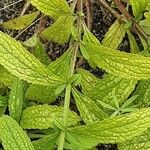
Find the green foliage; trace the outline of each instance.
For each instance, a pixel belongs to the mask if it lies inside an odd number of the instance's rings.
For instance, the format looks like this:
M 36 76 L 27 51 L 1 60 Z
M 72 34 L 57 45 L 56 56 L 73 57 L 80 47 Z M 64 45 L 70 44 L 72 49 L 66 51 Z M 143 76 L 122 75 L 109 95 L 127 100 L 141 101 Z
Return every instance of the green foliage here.
M 96 84 L 88 90 L 85 94 L 92 99 L 93 99 L 98 102 L 101 101 L 105 102 L 106 103 L 111 103 L 112 101 L 112 92 L 115 91 L 117 99 L 121 102 L 122 102 L 130 95 L 131 91 L 133 91 L 137 82 L 136 80 L 125 79 L 121 78 L 116 78 L 116 77 L 111 75 L 107 75 L 102 79 L 94 83 Z
M 23 130 L 22 129 L 17 123 L 16 121 L 11 118 L 12 117 L 7 116 L 3 115 L 5 116 L 0 117 L 0 123 L 1 121 L 0 128 L 0 135 L 4 149 L 9 150 L 34 150 L 34 148 L 30 140 Z
M 150 104 L 150 80 L 141 80 L 143 81 L 139 81 L 139 82 L 136 89 L 134 93 L 134 95 L 138 95 L 137 94 L 139 95 L 136 100 L 135 103 L 137 105 L 139 106 L 137 107 L 148 107 Z
M 140 24 L 144 31 L 149 35 L 150 35 L 150 29 L 149 31 L 150 27 L 150 12 L 146 12 L 145 14 L 144 12 L 145 19 L 141 21 L 140 20 Z
M 22 81 L 18 79 L 15 79 L 13 82 L 11 89 L 10 95 L 9 98 L 9 112 L 11 117 L 18 122 L 19 122 L 22 114 L 22 110 L 24 97 L 24 86 Z
M 36 150 L 50 150 L 54 148 L 54 144 L 56 141 L 58 137 L 58 133 L 53 133 L 49 135 L 48 135 L 41 139 L 37 140 L 33 142 L 32 142 L 35 149 Z
M 91 73 L 83 69 L 78 69 L 78 72 L 81 76 L 81 83 L 80 84 L 82 85 L 82 89 L 83 93 L 88 93 L 88 91 L 92 89 L 94 87 L 95 83 L 99 81 L 101 79 L 99 79 Z
M 133 12 L 135 16 L 136 17 L 140 17 L 138 16 L 142 15 L 142 12 L 145 11 L 145 10 L 147 6 L 150 2 L 149 0 L 129 0 L 130 3 L 132 7 Z
M 80 113 L 80 115 L 86 124 L 91 124 L 95 122 L 95 121 L 99 121 L 104 119 L 108 117 L 107 114 L 104 113 L 98 106 L 95 102 L 86 96 L 85 96 L 76 90 L 74 89 L 73 91 L 73 95 L 75 99 L 76 104 Z
M 109 29 L 110 30 L 106 33 L 105 37 L 102 42 L 102 46 L 103 44 L 104 46 L 112 48 L 117 49 L 119 44 L 121 43 L 125 35 L 124 24 L 120 24 L 117 20 Z
M 18 32 L 15 31 L 10 33 L 9 29 L 19 30 L 31 25 L 38 15 L 40 15 L 39 10 L 43 13 L 36 25 L 37 28 L 34 33 L 30 38 L 26 37 L 26 41 L 19 41 L 0 31 L 0 131 L 0 138 L 2 145 L 0 149 L 11 150 L 52 150 L 56 149 L 61 150 L 65 149 L 78 150 L 96 149 L 97 144 L 117 144 L 119 150 L 146 150 L 150 149 L 150 140 L 149 136 L 150 120 L 150 82 L 149 27 L 150 17 L 149 12 L 150 0 L 134 0 L 124 1 L 127 7 L 125 9 L 122 5 L 116 6 L 123 11 L 117 13 L 118 9 L 113 10 L 113 4 L 108 7 L 114 15 L 118 18 L 110 27 L 100 42 L 90 30 L 85 23 L 90 21 L 89 13 L 84 13 L 89 9 L 82 10 L 85 3 L 79 0 L 68 1 L 64 0 L 29 0 L 25 6 L 31 2 L 33 10 L 38 9 L 37 12 L 31 13 L 8 21 L 0 24 L 6 32 L 13 36 Z M 131 5 L 134 17 L 130 18 L 130 5 Z M 54 61 L 50 60 L 49 56 L 54 56 Z M 50 18 L 53 24 L 48 25 Z M 25 31 L 18 34 L 17 39 Z M 91 2 L 90 6 L 94 5 Z
M 62 122 L 63 112 L 63 107 L 53 106 L 48 105 L 44 104 L 46 105 L 41 105 L 33 106 L 29 107 L 23 111 L 23 112 L 21 120 L 21 126 L 26 129 L 46 129 L 52 127 L 54 127 L 56 122 Z M 76 113 L 70 111 L 69 114 L 69 119 L 67 123 L 67 126 L 75 125 L 79 121 L 79 117 L 76 114 Z
M 15 77 L 8 72 L 4 67 L 0 65 L 0 76 L 1 74 L 0 78 L 0 82 L 4 85 L 10 87 L 12 83 L 15 78 Z
M 142 132 L 146 131 L 147 129 L 150 125 L 149 120 L 150 122 L 150 110 L 149 108 L 147 109 L 141 109 L 141 110 L 130 114 L 103 120 L 104 121 L 99 122 L 89 125 L 85 125 L 72 128 L 68 129 L 67 138 L 71 144 L 72 143 L 75 144 L 79 147 L 85 148 L 86 149 L 91 148 L 99 143 L 119 143 L 123 142 L 127 140 L 130 140 L 136 136 L 138 136 L 142 134 Z
M 31 0 L 31 3 L 39 10 L 43 13 L 47 15 L 53 17 L 51 18 L 56 19 L 60 17 L 61 16 L 65 15 L 67 16 L 72 15 L 71 9 L 69 7 L 66 1 L 64 0 L 46 0 L 48 1 L 42 0 Z
M 0 24 L 2 26 L 5 28 L 13 30 L 19 30 L 24 28 L 31 24 L 37 17 L 40 13 L 39 12 L 35 12 L 33 13 L 27 14 L 23 16 L 15 18 L 16 19 L 9 20 Z
M 10 73 L 16 76 L 21 79 L 28 81 L 28 82 L 42 85 L 59 84 L 63 83 L 63 81 L 56 76 L 52 74 L 49 70 L 46 69 L 44 65 L 39 62 L 36 58 L 23 47 L 20 43 L 9 36 L 1 32 L 0 33 L 0 57 L 1 59 L 0 64 L 4 66 Z
M 114 75 L 115 76 L 119 76 L 125 78 L 130 78 L 139 80 L 140 79 L 149 79 L 150 77 L 150 67 L 149 69 L 150 58 L 142 56 L 135 54 L 130 54 L 123 52 L 122 52 L 105 47 L 101 45 L 100 46 L 96 46 L 92 44 L 90 44 L 86 43 L 88 44 L 83 44 L 84 48 L 88 54 L 91 58 L 89 58 L 93 60 L 98 67 L 102 68 L 109 73 Z
M 50 40 L 56 42 L 60 44 L 62 44 L 68 41 L 69 38 L 72 30 L 74 19 L 72 16 L 62 16 L 58 18 L 58 20 L 49 27 L 44 30 L 41 35 L 44 38 L 48 40 Z
M 118 144 L 119 150 L 148 150 L 150 147 L 150 134 L 149 136 L 150 131 L 148 130 L 144 132 L 143 133 L 143 134 L 132 139 L 132 140 L 124 142 L 125 143 L 120 143 Z
M 39 62 L 41 62 L 46 65 L 46 66 L 50 64 L 50 60 L 47 54 L 43 44 L 42 44 L 38 38 L 36 38 L 35 45 L 34 44 L 35 49 L 34 47 L 34 53 L 33 53 L 35 57 L 39 60 L 41 61 Z
M 30 85 L 29 89 L 27 90 L 26 97 L 29 99 L 40 102 L 53 102 L 58 96 L 55 92 L 58 87 L 58 86 L 53 85 L 49 86 L 34 85 Z M 47 69 L 51 71 L 53 73 L 60 77 L 64 80 L 67 81 L 67 77 L 69 76 L 70 72 L 70 66 L 72 55 L 72 49 L 70 49 L 64 53 L 60 58 L 55 61 L 54 61 L 48 65 Z
M 131 53 L 135 54 L 140 52 L 139 48 L 134 36 L 130 33 L 132 32 L 127 32 L 130 44 L 130 49 Z

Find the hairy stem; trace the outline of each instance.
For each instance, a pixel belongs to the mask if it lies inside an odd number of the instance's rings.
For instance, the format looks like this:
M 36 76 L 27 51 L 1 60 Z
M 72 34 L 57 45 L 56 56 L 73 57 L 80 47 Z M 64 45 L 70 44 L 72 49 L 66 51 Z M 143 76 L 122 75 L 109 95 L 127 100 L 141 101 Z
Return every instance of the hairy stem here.
M 65 129 L 61 131 L 58 143 L 58 149 L 56 150 L 63 150 L 65 139 L 66 132 L 67 126 L 68 115 L 70 104 L 71 89 L 72 90 L 71 84 L 68 84 L 66 88 L 65 97 L 64 107 L 63 118 L 63 124 Z M 79 37 L 79 41 L 76 41 L 73 46 L 73 53 L 70 66 L 71 66 L 70 69 L 70 75 L 71 77 L 74 73 L 76 61 L 77 53 L 79 47 L 80 39 L 81 41 L 82 21 L 80 14 L 77 21 L 78 28 L 78 32 L 80 36 Z M 82 13 L 82 0 L 78 0 L 78 10 L 79 14 Z
M 64 109 L 63 116 L 63 124 L 65 128 L 67 124 L 68 113 L 69 111 L 70 102 L 71 88 L 71 84 L 68 84 L 66 88 L 65 99 Z M 60 134 L 58 148 L 58 150 L 63 150 L 63 149 L 65 138 L 66 131 L 64 130 L 62 130 Z

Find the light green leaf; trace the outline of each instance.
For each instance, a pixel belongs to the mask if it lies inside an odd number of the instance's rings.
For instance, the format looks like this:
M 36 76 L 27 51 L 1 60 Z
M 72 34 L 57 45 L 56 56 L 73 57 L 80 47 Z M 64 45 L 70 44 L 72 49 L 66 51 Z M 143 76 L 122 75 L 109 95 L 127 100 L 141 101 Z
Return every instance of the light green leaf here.
M 141 23 L 139 23 L 140 25 L 146 33 L 146 34 L 150 35 L 150 12 L 146 12 L 145 14 L 144 12 L 145 19 L 139 22 Z
M 43 0 L 31 0 L 31 3 L 39 10 L 46 15 L 50 16 L 54 19 L 56 19 L 61 16 L 64 15 L 72 15 L 71 9 L 69 7 L 66 1 L 67 0 L 45 0 L 47 1 Z
M 123 115 L 107 119 L 104 120 L 90 125 L 84 125 L 76 127 L 71 127 L 73 128 L 68 129 L 67 138 L 68 141 L 77 145 L 88 149 L 93 147 L 100 143 L 119 143 L 123 142 L 127 140 L 131 140 L 135 137 L 140 135 L 150 127 L 150 109 L 148 108 L 146 109 L 142 109 L 139 111 L 125 115 Z
M 70 48 L 59 58 L 54 61 L 47 67 L 49 71 L 50 70 L 53 74 L 55 74 L 60 77 L 64 80 L 67 81 L 70 76 L 70 66 L 73 53 L 73 51 L 74 47 L 73 47 L 71 48 Z
M 34 150 L 34 148 L 30 140 L 23 130 L 22 129 L 17 123 L 17 122 L 10 117 L 8 116 L 3 116 L 1 117 L 0 118 L 0 135 L 2 142 L 2 144 L 5 150 Z
M 55 95 L 55 90 L 56 90 L 58 86 L 48 86 L 34 85 L 30 85 L 30 86 L 27 91 L 26 93 L 26 97 L 27 99 L 43 103 L 50 103 L 56 100 L 56 99 L 58 95 Z
M 50 64 L 50 60 L 47 54 L 43 44 L 39 41 L 41 40 L 37 38 L 37 40 L 35 44 L 34 51 L 34 53 L 33 53 L 35 57 L 39 60 L 41 61 L 39 62 L 41 62 L 46 65 L 46 66 Z
M 150 78 L 150 59 L 149 57 L 145 57 L 137 54 L 131 54 L 123 52 L 118 51 L 110 48 L 105 47 L 101 45 L 97 46 L 90 44 L 84 44 L 85 49 L 88 53 L 90 57 L 90 59 L 92 59 L 98 67 L 102 68 L 107 72 L 115 76 L 119 76 L 124 78 L 137 79 L 137 80 L 142 79 L 146 79 Z
M 95 102 L 86 96 L 82 94 L 75 89 L 73 91 L 73 95 L 78 109 L 80 113 L 80 115 L 85 123 L 88 124 L 94 123 L 95 121 L 99 121 L 104 119 L 108 117 L 107 114 L 104 113 L 98 106 Z
M 105 37 L 102 42 L 102 45 L 108 47 L 115 49 L 117 49 L 119 45 L 122 41 L 125 35 L 125 33 L 124 24 L 119 23 L 118 21 L 119 20 L 115 21 L 114 25 L 113 23 L 112 26 L 108 29 L 110 30 L 106 33 Z
M 133 13 L 135 17 L 140 17 L 138 16 L 142 15 L 142 13 L 146 8 L 148 4 L 149 2 L 150 4 L 150 0 L 129 0 L 130 3 L 132 7 Z
M 15 77 L 8 72 L 4 67 L 0 65 L 0 82 L 4 84 L 6 86 L 11 87 L 11 85 L 13 81 L 15 78 Z
M 35 47 L 36 44 L 38 40 L 37 33 L 35 33 L 32 37 L 27 40 L 23 42 L 23 46 L 24 45 L 28 47 Z
M 57 43 L 62 44 L 68 41 L 68 40 L 70 36 L 73 25 L 74 19 L 72 16 L 62 16 L 58 18 L 58 20 L 49 27 L 44 30 L 41 34 L 42 37 L 48 40 L 53 41 Z
M 139 106 L 137 107 L 149 107 L 150 103 L 150 80 L 141 80 L 143 81 L 139 81 L 139 82 L 134 93 L 134 95 L 138 95 L 137 99 L 133 102 L 137 105 Z
M 8 99 L 5 97 L 0 95 L 0 107 L 5 106 L 7 106 L 8 102 Z
M 44 137 L 44 138 L 37 140 L 33 142 L 32 143 L 35 149 L 36 150 L 53 150 L 54 143 L 55 143 L 58 137 L 58 133 L 53 133 L 49 135 Z
M 95 37 L 93 33 L 90 32 L 90 31 L 84 23 L 83 26 L 84 32 L 83 41 L 89 43 L 93 43 L 95 45 L 99 45 L 100 43 L 100 41 Z
M 18 79 L 15 79 L 13 82 L 10 93 L 9 98 L 9 113 L 12 118 L 18 122 L 19 122 L 22 114 L 22 109 L 24 97 L 24 86 L 22 81 Z
M 117 144 L 119 149 L 120 150 L 149 150 L 150 148 L 150 131 L 148 130 L 144 132 L 143 133 L 143 134 L 134 138 L 131 140 L 127 141 L 123 143 L 119 143 Z
M 19 30 L 24 28 L 31 24 L 37 17 L 40 13 L 38 12 L 32 12 L 34 13 L 27 14 L 23 16 L 18 17 L 11 20 L 9 20 L 0 24 L 0 26 L 4 26 L 2 27 L 13 30 Z
M 93 83 L 90 79 L 88 82 L 88 76 L 87 78 L 84 74 L 85 77 L 82 76 L 83 81 L 82 84 L 83 93 L 84 93 L 92 99 L 93 99 L 96 101 L 100 102 L 102 101 L 106 103 L 110 103 L 112 100 L 112 91 L 115 89 L 118 100 L 121 101 L 125 100 L 131 93 L 134 90 L 136 82 L 135 80 L 122 78 L 113 76 L 113 75 L 104 76 L 102 80 L 99 79 L 95 80 L 94 79 L 94 84 L 91 83 Z M 90 34 L 90 31 L 86 30 L 88 31 L 85 30 L 83 43 L 84 42 L 85 43 L 93 44 L 99 46 L 101 46 L 99 42 L 95 42 L 92 40 L 94 35 Z M 110 30 L 108 35 L 105 37 L 104 41 L 104 45 L 107 47 L 109 47 L 111 42 L 114 44 L 111 44 L 112 48 L 114 47 L 118 47 L 121 41 L 121 39 L 118 43 L 116 39 L 115 41 L 117 42 L 113 43 L 113 38 L 109 38 L 109 34 L 111 34 L 111 31 L 112 30 Z M 115 26 L 113 27 L 112 25 L 112 29 L 114 30 L 114 29 L 116 30 Z M 91 58 L 89 61 L 93 61 Z M 116 26 L 120 26 L 119 24 Z M 123 27 L 120 28 L 123 29 Z M 117 38 L 117 37 L 118 36 L 114 37 Z M 112 32 L 113 34 L 113 30 Z M 105 41 L 106 39 L 106 43 Z M 86 49 L 85 50 L 86 52 Z
M 88 93 L 88 91 L 92 89 L 94 87 L 95 83 L 99 81 L 101 79 L 99 79 L 91 73 L 89 71 L 82 69 L 78 69 L 77 71 L 81 76 L 81 80 L 82 92 L 84 93 Z
M 31 83 L 43 85 L 55 85 L 61 84 L 64 82 L 56 76 L 52 74 L 49 70 L 45 68 L 45 66 L 41 63 L 30 53 L 18 42 L 14 39 L 7 35 L 2 32 L 0 32 L 0 60 L 1 58 L 0 64 L 6 68 L 10 73 L 14 75 L 20 79 L 22 79 Z
M 90 89 L 88 91 L 84 91 L 85 94 L 92 99 L 98 102 L 102 101 L 108 104 L 111 103 L 111 104 L 113 103 L 112 99 L 112 93 L 115 89 L 115 92 L 117 99 L 119 102 L 123 102 L 124 100 L 128 98 L 128 97 L 134 89 L 137 82 L 136 80 L 127 79 L 123 78 L 116 77 L 111 75 L 106 75 L 104 78 L 96 82 L 94 86 Z
M 62 122 L 63 116 L 63 107 L 54 106 L 48 105 L 36 105 L 38 106 L 33 106 L 29 107 L 23 111 L 21 122 L 21 126 L 26 129 L 46 129 L 51 127 L 53 128 L 56 122 Z M 75 112 L 70 111 L 69 114 L 67 125 L 68 126 L 75 125 L 79 121 L 79 117 L 77 116 Z
M 130 44 L 130 52 L 134 54 L 141 52 L 140 51 L 137 43 L 135 39 L 135 38 L 129 30 L 128 32 L 127 32 Z
M 126 101 L 121 107 L 121 109 L 123 109 L 130 105 L 137 99 L 138 95 L 135 95 L 133 96 Z
M 84 23 L 83 26 L 84 31 L 83 42 L 86 43 L 93 43 L 95 45 L 100 45 L 100 43 L 98 39 L 93 35 L 93 32 L 92 34 Z M 96 65 L 94 61 L 90 59 L 90 57 L 86 50 L 85 51 L 85 47 L 81 44 L 80 45 L 80 50 L 84 58 L 88 60 L 91 67 L 92 66 L 94 69 L 96 66 Z
M 40 102 L 52 102 L 56 99 L 58 95 L 55 95 L 55 90 L 59 87 L 54 85 L 48 86 L 32 85 L 31 85 L 27 91 L 26 96 L 29 99 Z M 49 70 L 53 73 L 60 77 L 65 81 L 67 81 L 68 76 L 69 78 L 70 72 L 70 66 L 72 55 L 72 51 L 73 53 L 72 49 L 70 49 L 64 53 L 61 57 L 49 64 L 48 69 Z

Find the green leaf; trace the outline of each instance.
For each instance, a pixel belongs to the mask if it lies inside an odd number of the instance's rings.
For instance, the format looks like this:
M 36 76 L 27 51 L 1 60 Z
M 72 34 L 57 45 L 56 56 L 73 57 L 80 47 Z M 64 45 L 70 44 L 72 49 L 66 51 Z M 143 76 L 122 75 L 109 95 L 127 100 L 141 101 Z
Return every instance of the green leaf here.
M 33 142 L 32 143 L 35 149 L 36 150 L 52 150 L 55 142 L 56 142 L 56 141 L 58 137 L 58 133 L 53 133 L 49 135 L 44 137 L 44 138 L 37 140 Z
M 150 12 L 146 12 L 145 14 L 144 12 L 145 19 L 139 22 L 141 23 L 139 23 L 140 25 L 146 33 L 146 34 L 150 35 Z
M 143 81 L 139 81 L 139 82 L 134 93 L 134 95 L 138 95 L 137 99 L 133 102 L 137 105 L 139 106 L 137 107 L 149 107 L 150 103 L 150 80 L 141 80 Z
M 28 47 L 35 47 L 35 45 L 36 45 L 38 40 L 37 33 L 35 33 L 32 37 L 27 40 L 23 42 L 23 46 L 24 45 Z
M 91 33 L 85 24 L 83 24 L 84 34 L 83 38 L 83 42 L 88 43 L 93 43 L 95 45 L 100 45 L 100 43 L 98 39 L 92 34 L 94 33 Z M 85 59 L 89 60 L 89 64 L 93 67 L 95 67 L 96 66 L 94 62 L 94 61 L 91 60 L 89 55 L 85 49 L 85 48 L 81 43 L 80 45 L 80 50 L 82 54 Z
M 145 131 L 142 135 L 136 137 L 131 140 L 121 143 L 119 143 L 117 144 L 119 149 L 120 150 L 149 150 L 150 148 L 150 131 L 149 130 Z
M 88 124 L 94 123 L 95 121 L 99 121 L 104 119 L 108 117 L 107 114 L 104 113 L 98 106 L 95 102 L 86 96 L 82 94 L 75 89 L 73 91 L 73 95 L 78 109 L 80 113 L 80 115 L 85 123 Z
M 105 108 L 109 108 L 108 109 L 116 111 L 115 110 L 117 109 L 108 104 L 101 101 L 98 102 Z
M 30 140 L 23 130 L 22 129 L 17 123 L 17 122 L 10 117 L 8 116 L 3 116 L 1 117 L 0 118 L 0 135 L 2 142 L 2 144 L 5 150 L 34 150 L 34 148 Z
M 34 53 L 33 53 L 35 57 L 39 60 L 41 61 L 39 62 L 41 62 L 46 65 L 46 66 L 50 64 L 50 60 L 47 54 L 43 44 L 39 41 L 41 40 L 37 38 L 37 40 L 35 44 Z
M 123 102 L 124 100 L 128 98 L 128 97 L 134 89 L 137 82 L 136 80 L 127 79 L 123 78 L 116 77 L 111 75 L 106 75 L 104 78 L 96 82 L 94 86 L 90 89 L 88 91 L 84 91 L 85 94 L 92 99 L 98 102 L 99 103 L 100 101 L 104 102 L 108 104 L 111 103 L 111 104 L 113 103 L 112 98 L 112 93 L 115 89 L 115 92 L 117 99 L 119 102 Z
M 49 86 L 33 85 L 31 85 L 27 91 L 26 96 L 29 99 L 40 102 L 44 103 L 45 102 L 52 102 L 56 99 L 58 95 L 55 94 L 55 92 L 58 87 L 58 86 L 53 85 Z M 70 65 L 73 51 L 71 50 L 73 49 L 70 49 L 67 51 L 59 58 L 57 60 L 50 63 L 47 69 L 51 71 L 53 73 L 60 77 L 65 81 L 66 81 L 70 74 Z M 63 86 L 65 85 L 63 84 L 62 84 Z
M 120 77 L 140 80 L 141 79 L 146 79 L 150 78 L 150 59 L 149 57 L 145 57 L 137 54 L 131 54 L 123 52 L 118 51 L 110 48 L 105 47 L 101 45 L 97 46 L 90 44 L 84 44 L 85 49 L 88 53 L 90 57 L 90 59 L 92 59 L 98 67 L 102 68 L 107 72 L 115 76 L 120 76 Z
M 88 93 L 88 91 L 92 89 L 94 87 L 95 83 L 99 81 L 101 79 L 99 79 L 91 73 L 89 71 L 82 69 L 78 69 L 77 71 L 81 76 L 81 80 L 82 92 L 84 93 Z
M 95 146 L 100 143 L 119 143 L 123 142 L 127 140 L 131 140 L 135 137 L 140 135 L 150 127 L 150 109 L 148 108 L 146 109 L 142 109 L 139 111 L 125 115 L 123 115 L 107 119 L 104 120 L 90 125 L 84 125 L 76 127 L 71 127 L 73 128 L 68 129 L 67 138 L 68 141 L 84 148 L 91 148 L 94 146 Z
M 85 78 L 83 77 L 82 88 L 83 93 L 87 95 L 89 97 L 102 105 L 102 102 L 104 102 L 108 104 L 111 102 L 112 104 L 112 92 L 115 88 L 117 99 L 120 101 L 118 102 L 122 102 L 128 98 L 128 97 L 134 89 L 137 82 L 135 82 L 137 81 L 132 79 L 128 79 L 112 76 L 114 75 L 110 75 L 104 76 L 102 80 L 99 79 L 99 80 L 93 82 L 89 80 L 88 82 L 88 76 L 87 78 L 84 74 Z M 88 43 L 101 46 L 99 42 L 95 43 L 92 39 L 93 36 L 90 36 L 91 38 L 88 37 L 87 30 L 84 34 L 84 39 L 90 39 L 88 40 L 83 40 L 84 43 Z M 106 43 L 104 39 L 104 45 L 107 47 L 109 47 L 112 40 L 113 43 L 113 38 L 109 38 L 110 33 L 111 35 L 111 31 L 110 29 L 109 34 L 105 37 L 106 39 Z M 116 39 L 114 44 L 111 44 L 112 47 L 118 47 L 121 41 L 121 39 L 118 43 Z M 113 34 L 113 30 L 117 30 L 116 29 L 114 25 L 114 29 L 113 26 L 112 27 L 112 32 Z M 119 27 L 120 25 L 118 24 L 117 26 Z M 117 24 L 117 23 L 118 22 L 114 23 Z M 120 28 L 123 29 L 123 27 Z M 118 36 L 114 37 L 117 38 L 117 37 Z M 88 32 L 89 34 L 89 31 Z M 90 60 L 91 62 L 91 59 Z
M 121 107 L 121 109 L 123 109 L 130 105 L 132 102 L 133 104 L 133 100 L 134 102 L 136 98 L 137 100 L 138 95 L 135 95 L 133 96 L 124 103 Z
M 124 101 L 131 93 L 134 90 L 136 82 L 135 80 L 122 78 L 113 76 L 113 75 L 104 76 L 102 80 L 94 80 L 94 85 L 92 81 L 88 81 L 88 77 L 84 75 L 84 77 L 82 74 L 82 78 L 85 80 L 82 80 L 82 88 L 83 93 L 84 93 L 92 99 L 101 103 L 101 101 L 105 102 L 106 103 L 110 103 L 112 100 L 112 92 L 115 88 L 117 99 L 120 101 Z M 90 32 L 85 30 L 83 43 L 84 42 L 85 43 L 95 44 L 93 45 L 101 46 L 99 42 L 95 42 L 92 40 L 94 35 L 90 34 Z M 116 41 L 115 43 L 110 45 L 111 42 L 113 42 L 113 38 L 109 38 L 110 33 L 111 35 L 111 30 L 107 33 L 109 34 L 105 37 L 104 44 L 107 47 L 111 46 L 114 47 L 118 47 L 121 41 L 121 39 L 118 43 L 116 39 L 114 40 Z M 114 32 L 113 30 L 117 30 L 116 29 L 114 25 L 112 27 L 112 33 Z M 123 27 L 121 27 L 119 28 L 123 30 Z M 120 25 L 118 24 L 117 26 L 119 27 Z M 118 22 L 114 23 L 117 24 L 117 23 Z M 117 37 L 118 36 L 114 37 L 117 38 Z M 122 37 L 123 39 L 123 36 Z M 90 60 L 91 62 L 91 59 Z
M 7 35 L 2 32 L 0 32 L 0 57 L 1 59 L 0 64 L 6 68 L 10 73 L 14 75 L 20 79 L 22 79 L 31 83 L 43 85 L 58 85 L 63 83 L 63 81 L 56 76 L 52 74 L 49 70 L 45 68 L 45 66 L 41 63 L 30 53 L 18 42 L 14 39 Z
M 56 42 L 60 44 L 62 44 L 68 41 L 70 36 L 73 25 L 74 19 L 72 16 L 62 16 L 58 18 L 58 20 L 49 27 L 44 30 L 41 34 L 42 37 L 48 40 Z
M 114 49 L 117 49 L 119 45 L 122 41 L 125 35 L 125 33 L 124 24 L 119 23 L 118 21 L 119 20 L 115 21 L 114 25 L 113 23 L 112 25 L 109 29 L 109 30 L 106 34 L 104 40 L 103 38 L 102 44 L 103 46 L 110 47 Z
M 5 106 L 7 106 L 8 102 L 8 99 L 5 97 L 0 95 L 0 107 Z
M 70 66 L 73 53 L 73 51 L 74 47 L 73 47 L 71 48 L 70 48 L 59 58 L 54 61 L 47 67 L 49 71 L 50 70 L 53 74 L 55 74 L 60 77 L 64 80 L 67 81 L 70 76 Z
M 11 85 L 13 81 L 15 78 L 15 77 L 8 72 L 4 67 L 0 65 L 0 82 L 4 84 L 6 86 L 11 87 Z
M 22 114 L 22 110 L 24 97 L 24 86 L 22 81 L 18 79 L 15 79 L 13 82 L 10 93 L 9 98 L 9 112 L 11 117 L 18 122 L 19 122 Z
M 132 7 L 133 13 L 135 17 L 140 17 L 138 16 L 142 15 L 142 13 L 146 8 L 148 4 L 149 2 L 150 4 L 150 0 L 129 0 L 130 3 Z
M 39 10 L 46 15 L 50 16 L 54 19 L 56 19 L 61 16 L 64 15 L 72 15 L 71 9 L 69 7 L 66 1 L 67 0 L 45 0 L 47 1 L 43 0 L 31 0 L 32 5 L 34 5 Z
M 26 129 L 46 129 L 51 127 L 53 128 L 55 124 L 55 122 L 62 122 L 63 116 L 63 107 L 54 106 L 48 105 L 36 105 L 38 106 L 33 106 L 29 107 L 23 111 L 21 122 L 21 126 Z M 74 112 L 70 111 L 69 114 L 67 125 L 68 126 L 75 125 L 79 121 L 79 117 Z
M 140 51 L 137 43 L 135 39 L 135 38 L 129 30 L 128 32 L 127 32 L 130 44 L 130 52 L 134 54 L 141 52 Z
M 30 25 L 37 17 L 40 13 L 38 12 L 34 12 L 30 14 L 27 14 L 23 16 L 18 17 L 11 20 L 9 20 L 0 24 L 2 26 L 5 28 L 13 30 L 19 30 L 24 28 Z
M 100 44 L 99 40 L 95 37 L 93 33 L 90 32 L 90 31 L 84 23 L 83 26 L 84 32 L 83 41 L 89 43 L 93 43 L 95 45 L 100 45 Z

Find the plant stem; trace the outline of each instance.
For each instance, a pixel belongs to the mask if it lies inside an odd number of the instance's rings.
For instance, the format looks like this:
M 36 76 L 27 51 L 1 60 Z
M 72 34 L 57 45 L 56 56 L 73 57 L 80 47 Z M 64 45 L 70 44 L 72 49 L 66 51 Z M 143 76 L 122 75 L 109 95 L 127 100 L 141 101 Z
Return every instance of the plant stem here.
M 61 131 L 58 143 L 58 149 L 56 150 L 63 150 L 65 139 L 66 132 L 67 126 L 68 115 L 69 111 L 70 101 L 71 91 L 72 89 L 71 84 L 68 84 L 66 88 L 65 97 L 64 109 L 63 116 L 63 124 L 65 129 Z M 82 26 L 82 19 L 80 15 L 79 16 L 77 21 L 77 25 L 79 36 L 79 41 L 76 41 L 74 44 L 73 49 L 73 53 L 70 66 L 71 66 L 70 69 L 70 76 L 73 76 L 75 68 L 76 61 L 77 55 L 77 51 L 78 51 L 81 38 Z M 82 0 L 78 0 L 78 6 L 77 4 L 79 14 L 82 13 L 83 8 L 82 7 Z
M 100 3 L 114 15 L 120 22 L 126 22 L 126 18 L 125 20 L 124 17 L 120 15 L 117 11 L 110 7 L 108 3 L 104 0 L 98 0 L 99 2 Z
M 90 0 L 87 0 L 85 3 L 87 15 L 86 14 L 87 26 L 89 29 L 90 31 L 92 27 L 92 23 L 91 10 L 91 4 Z
M 65 128 L 67 125 L 68 112 L 69 112 L 70 101 L 71 89 L 71 84 L 68 84 L 66 88 L 65 99 L 64 109 L 63 116 L 63 124 Z M 58 148 L 58 150 L 63 150 L 63 149 L 65 138 L 66 131 L 64 130 L 62 130 L 60 134 Z
M 124 6 L 120 0 L 114 0 L 115 3 L 119 10 L 124 14 L 128 21 L 132 21 L 133 23 L 133 28 L 135 31 L 136 32 L 147 42 L 148 38 L 147 35 L 139 25 L 129 13 Z
M 104 0 L 98 0 L 99 2 L 100 3 L 106 8 L 117 18 L 119 22 L 124 23 L 128 22 L 126 21 L 131 21 L 132 19 L 133 23 L 132 30 L 136 33 L 138 33 L 147 43 L 148 39 L 148 38 L 146 34 L 143 30 L 135 20 L 134 21 L 132 17 L 128 12 L 123 5 L 120 0 L 114 0 L 114 1 L 118 8 L 125 16 L 125 17 L 119 14 L 117 11 L 110 7 L 108 3 Z
M 24 6 L 20 16 L 23 16 L 29 7 L 30 5 L 31 0 L 27 0 Z

